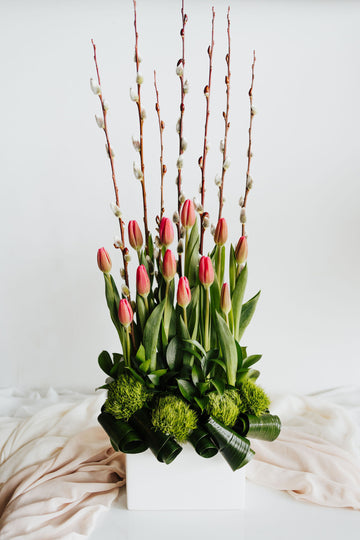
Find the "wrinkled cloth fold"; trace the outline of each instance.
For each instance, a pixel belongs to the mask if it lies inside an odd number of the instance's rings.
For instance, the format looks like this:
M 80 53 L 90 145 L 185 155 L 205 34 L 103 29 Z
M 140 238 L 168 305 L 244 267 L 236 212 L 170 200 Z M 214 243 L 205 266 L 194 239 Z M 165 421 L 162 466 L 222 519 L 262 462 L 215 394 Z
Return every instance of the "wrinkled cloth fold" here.
M 125 484 L 125 456 L 113 450 L 105 433 L 95 420 L 104 400 L 104 395 L 87 397 L 76 395 L 55 396 L 52 391 L 52 399 L 35 400 L 35 404 L 29 404 L 30 412 L 22 407 L 16 411 L 22 418 L 1 417 L 0 425 L 0 540 L 20 539 L 33 540 L 71 540 L 88 536 L 94 527 L 99 513 L 105 508 L 109 507 L 118 494 L 119 488 Z M 41 401 L 48 405 L 41 409 Z M 26 419 L 28 413 L 34 413 Z
M 7 389 L 0 392 L 0 540 L 20 539 L 31 540 L 69 540 L 85 537 L 90 534 L 102 509 L 110 506 L 125 482 L 125 455 L 113 451 L 107 436 L 97 424 L 97 416 L 105 397 L 105 393 L 89 396 L 69 392 L 59 393 L 51 388 L 44 397 L 39 393 L 23 393 Z M 246 468 L 248 479 L 275 489 L 284 490 L 297 499 L 328 506 L 360 509 L 360 388 L 347 388 L 322 393 L 317 396 L 282 395 L 272 399 L 271 412 L 280 416 L 283 426 L 279 439 L 272 442 L 252 440 L 252 447 L 256 453 L 254 459 Z

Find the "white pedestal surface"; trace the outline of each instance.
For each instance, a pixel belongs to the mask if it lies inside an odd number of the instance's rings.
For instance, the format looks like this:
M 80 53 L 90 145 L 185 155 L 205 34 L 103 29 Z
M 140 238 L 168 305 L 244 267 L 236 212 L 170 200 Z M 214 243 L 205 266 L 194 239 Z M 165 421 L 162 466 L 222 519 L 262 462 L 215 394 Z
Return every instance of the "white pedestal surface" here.
M 127 477 L 126 481 L 127 495 L 127 505 L 129 510 L 234 510 L 244 508 L 245 500 L 245 469 L 233 471 L 220 453 L 212 458 L 201 458 L 190 444 L 185 444 L 182 451 L 170 465 L 159 462 L 149 449 L 142 454 L 126 455 Z

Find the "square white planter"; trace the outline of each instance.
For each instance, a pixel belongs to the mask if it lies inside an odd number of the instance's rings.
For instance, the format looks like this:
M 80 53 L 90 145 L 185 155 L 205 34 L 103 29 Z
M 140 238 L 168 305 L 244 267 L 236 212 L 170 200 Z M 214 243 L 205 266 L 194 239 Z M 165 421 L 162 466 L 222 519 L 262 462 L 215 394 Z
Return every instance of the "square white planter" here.
M 150 450 L 140 454 L 126 454 L 126 466 L 127 506 L 129 510 L 222 510 L 227 509 L 231 510 L 244 508 L 245 498 L 245 473 L 244 468 L 233 472 L 219 452 L 215 457 L 207 459 L 200 457 L 190 444 L 185 444 L 182 451 L 170 465 L 158 462 Z

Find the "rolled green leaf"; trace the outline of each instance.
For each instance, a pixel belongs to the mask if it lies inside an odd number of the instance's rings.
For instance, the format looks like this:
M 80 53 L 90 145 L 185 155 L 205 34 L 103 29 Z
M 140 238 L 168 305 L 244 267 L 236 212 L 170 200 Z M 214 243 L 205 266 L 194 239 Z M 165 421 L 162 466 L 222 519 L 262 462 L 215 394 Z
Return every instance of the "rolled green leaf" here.
M 140 453 L 146 450 L 149 447 L 129 424 L 121 420 L 115 419 L 110 413 L 102 412 L 98 417 L 98 421 L 110 438 L 111 443 L 115 450 L 124 452 L 125 453 Z
M 149 413 L 144 409 L 140 409 L 130 418 L 129 423 L 139 434 L 158 460 L 158 461 L 169 464 L 173 461 L 182 450 L 182 447 L 170 436 L 166 435 L 160 431 L 156 431 L 152 425 Z
M 198 427 L 190 433 L 189 437 L 189 441 L 200 456 L 204 458 L 210 458 L 214 456 L 218 453 L 218 449 L 207 432 L 200 427 Z
M 235 423 L 233 429 L 242 436 L 246 436 L 252 438 L 269 441 L 272 441 L 276 439 L 280 433 L 281 429 L 281 422 L 278 416 L 269 414 L 265 414 L 258 416 L 247 414 L 240 414 Z
M 203 426 L 217 445 L 221 453 L 234 472 L 245 465 L 252 459 L 254 452 L 250 447 L 250 442 L 245 438 L 215 419 L 211 416 L 204 422 Z
M 259 291 L 255 296 L 242 305 L 240 320 L 238 331 L 238 342 L 242 337 L 244 332 L 251 320 L 255 311 L 256 307 L 261 291 Z

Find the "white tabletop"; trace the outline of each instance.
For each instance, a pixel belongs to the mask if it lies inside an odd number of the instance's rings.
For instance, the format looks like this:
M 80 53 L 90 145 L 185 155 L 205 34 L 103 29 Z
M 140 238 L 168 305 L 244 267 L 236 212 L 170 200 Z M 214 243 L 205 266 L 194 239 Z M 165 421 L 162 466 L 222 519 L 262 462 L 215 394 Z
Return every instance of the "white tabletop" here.
M 95 530 L 89 540 L 140 540 L 146 536 L 146 540 L 182 540 L 186 539 L 213 540 L 221 540 L 226 537 L 242 540 L 264 539 L 269 540 L 358 540 L 360 536 L 360 513 L 349 509 L 329 508 L 297 501 L 286 493 L 276 491 L 247 482 L 246 491 L 246 508 L 242 511 L 130 511 L 126 510 L 126 489 L 122 489 L 118 498 L 113 504 L 111 509 L 100 517 Z

